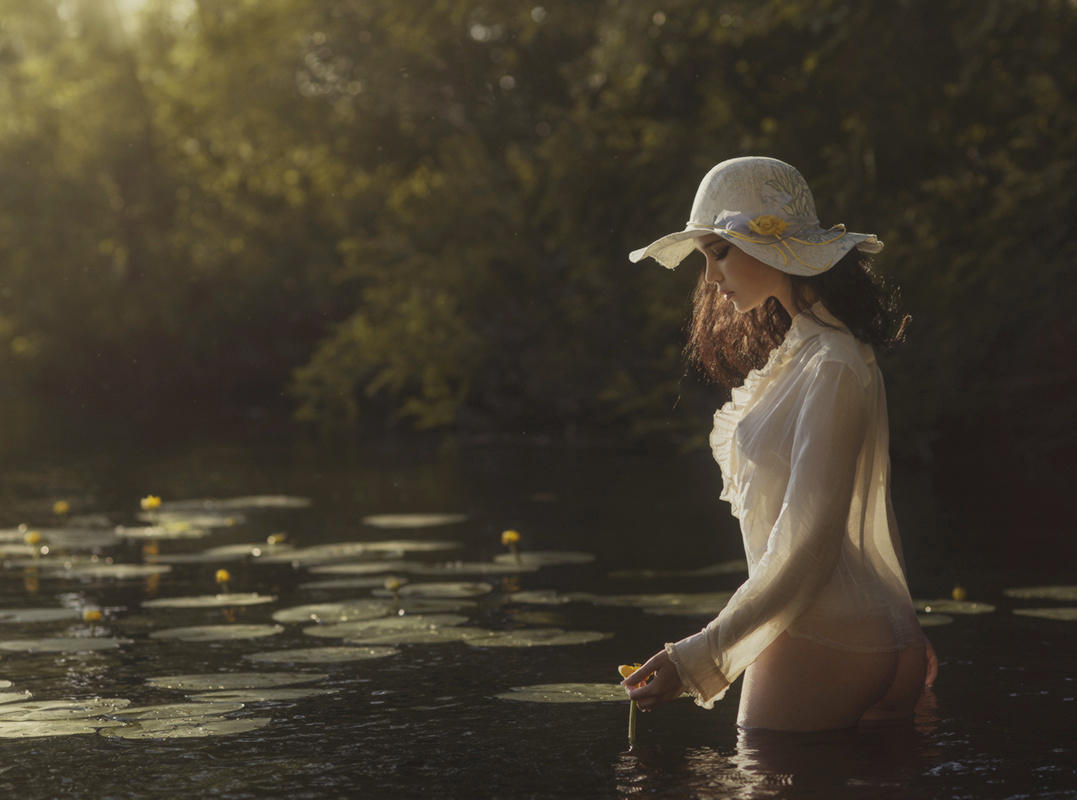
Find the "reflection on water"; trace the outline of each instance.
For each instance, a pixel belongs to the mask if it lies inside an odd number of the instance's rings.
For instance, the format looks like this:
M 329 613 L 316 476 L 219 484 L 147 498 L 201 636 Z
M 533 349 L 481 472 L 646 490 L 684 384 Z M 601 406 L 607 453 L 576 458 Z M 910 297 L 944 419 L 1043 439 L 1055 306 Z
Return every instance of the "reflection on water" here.
M 786 797 L 853 798 L 908 798 L 908 782 L 937 764 L 942 753 L 931 741 L 939 723 L 936 697 L 929 688 L 919 703 L 915 720 L 907 723 L 819 733 L 789 733 L 737 728 L 735 742 L 726 746 L 693 746 L 682 748 L 643 745 L 620 755 L 616 767 L 618 789 L 622 796 L 642 795 L 711 798 L 763 798 Z

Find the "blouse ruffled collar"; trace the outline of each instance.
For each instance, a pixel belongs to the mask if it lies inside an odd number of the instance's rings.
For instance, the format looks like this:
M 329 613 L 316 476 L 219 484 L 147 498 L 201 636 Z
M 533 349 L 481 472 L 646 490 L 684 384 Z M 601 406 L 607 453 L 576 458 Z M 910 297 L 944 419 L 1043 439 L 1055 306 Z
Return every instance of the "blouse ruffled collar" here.
M 720 499 L 729 502 L 733 513 L 737 518 L 741 517 L 738 500 L 739 492 L 734 482 L 733 439 L 738 424 L 761 387 L 811 338 L 818 333 L 821 327 L 819 323 L 844 328 L 845 326 L 818 301 L 808 309 L 797 314 L 792 320 L 789 328 L 781 343 L 773 349 L 764 365 L 750 371 L 741 385 L 732 390 L 730 400 L 714 413 L 714 425 L 710 437 L 710 443 L 713 455 L 720 467 L 723 476 L 724 486 Z

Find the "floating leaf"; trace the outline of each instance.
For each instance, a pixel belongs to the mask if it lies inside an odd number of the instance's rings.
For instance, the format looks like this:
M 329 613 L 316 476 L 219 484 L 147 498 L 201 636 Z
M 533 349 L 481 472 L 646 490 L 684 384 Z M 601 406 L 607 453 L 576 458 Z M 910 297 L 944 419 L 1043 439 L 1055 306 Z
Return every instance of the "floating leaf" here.
M 331 603 L 309 604 L 279 610 L 273 614 L 273 620 L 283 623 L 304 623 L 315 622 L 321 624 L 329 624 L 374 619 L 385 616 L 391 612 L 391 605 L 382 600 L 364 599 L 358 599 Z
M 431 527 L 460 523 L 467 519 L 467 514 L 451 513 L 433 514 L 387 514 L 366 516 L 362 519 L 363 523 L 369 526 L 387 529 L 416 528 Z
M 419 632 L 433 632 L 462 625 L 467 621 L 466 617 L 450 614 L 433 614 L 429 615 L 414 615 L 396 616 L 380 619 L 316 626 L 305 628 L 303 632 L 311 636 L 331 638 L 346 638 L 357 641 L 363 641 L 362 636 L 383 636 Z
M 214 716 L 241 710 L 244 706 L 242 702 L 218 702 L 180 703 L 163 704 L 129 707 L 113 712 L 110 716 L 123 721 L 134 721 L 164 719 L 189 719 L 193 717 Z
M 0 705 L 0 721 L 6 722 L 23 721 L 48 721 L 82 719 L 112 713 L 130 705 L 130 700 L 123 698 L 109 698 L 93 697 L 78 699 L 31 701 Z
M 62 608 L 9 608 L 0 610 L 0 623 L 10 622 L 15 623 L 35 623 L 77 619 L 81 617 L 81 613 L 78 609 Z
M 932 613 L 928 614 L 917 614 L 920 626 L 925 627 L 939 626 L 949 624 L 953 622 L 954 618 L 945 614 L 939 613 Z
M 914 605 L 917 611 L 928 613 L 937 613 L 967 615 L 990 613 L 995 612 L 995 606 L 985 603 L 970 601 L 959 601 L 948 598 L 942 598 L 931 600 L 914 600 Z
M 554 590 L 532 590 L 515 592 L 506 596 L 504 602 L 511 604 L 550 605 L 560 605 L 579 601 L 578 597 L 561 593 Z
M 398 590 L 401 597 L 445 598 L 465 598 L 481 596 L 489 593 L 494 589 L 490 584 L 479 582 L 439 582 L 435 583 L 417 583 L 404 585 Z M 384 596 L 381 592 L 374 593 Z
M 296 566 L 318 565 L 326 562 L 370 556 L 383 559 L 386 551 L 370 548 L 366 542 L 340 542 L 266 553 L 262 555 L 260 560 L 265 563 L 290 563 Z M 392 551 L 399 555 L 403 555 L 402 551 Z
M 439 576 L 482 575 L 511 575 L 526 572 L 533 572 L 539 569 L 540 565 L 532 563 L 523 563 L 518 565 L 514 562 L 499 563 L 493 562 L 477 562 L 456 561 L 435 565 L 419 565 L 414 568 L 407 570 L 408 574 L 434 577 Z
M 1005 589 L 1004 594 L 1009 597 L 1020 599 L 1044 599 L 1060 601 L 1077 601 L 1077 585 L 1056 585 L 1054 586 L 1022 587 Z
M 300 684 L 323 680 L 329 676 L 324 673 L 279 672 L 222 672 L 205 674 L 185 674 L 153 677 L 145 679 L 147 684 L 155 688 L 195 691 L 215 691 L 241 689 L 259 689 Z
M 56 567 L 49 564 L 49 574 L 62 577 L 77 578 L 103 578 L 120 580 L 131 579 L 138 579 L 170 572 L 172 567 L 161 564 L 120 564 L 98 563 L 71 566 L 63 565 Z
M 107 720 L 41 721 L 9 722 L 0 720 L 0 739 L 31 738 L 51 737 L 98 733 L 100 729 L 123 726 L 123 722 Z
M 326 663 L 339 663 L 382 658 L 398 654 L 399 650 L 393 647 L 347 647 L 325 647 L 292 649 L 248 654 L 244 658 L 259 663 L 309 663 L 313 664 Z
M 1014 609 L 1012 613 L 1022 616 L 1047 619 L 1058 621 L 1077 621 L 1077 607 L 1059 607 L 1057 608 L 1046 608 Z
M 162 509 L 167 512 L 212 512 L 263 509 L 296 509 L 309 507 L 311 502 L 310 498 L 284 495 L 257 495 L 255 496 L 242 496 L 230 498 L 205 498 L 167 501 L 162 504 Z
M 115 529 L 116 535 L 124 539 L 135 540 L 165 540 L 205 538 L 211 531 L 207 528 L 198 528 L 187 525 L 173 525 L 169 526 L 155 525 L 129 527 L 119 526 Z
M 299 583 L 297 589 L 313 591 L 348 589 L 367 589 L 384 586 L 384 577 L 372 577 L 342 578 Z
M 172 510 L 170 511 L 157 511 L 140 513 L 137 518 L 142 521 L 157 525 L 172 526 L 186 526 L 198 528 L 218 528 L 231 527 L 246 521 L 240 513 L 215 513 L 196 510 Z
M 112 649 L 116 649 L 125 644 L 131 644 L 133 640 L 122 638 L 94 637 L 61 637 L 57 638 L 29 639 L 19 639 L 0 641 L 0 650 L 29 653 L 82 652 Z
M 271 722 L 270 717 L 254 717 L 239 719 L 223 719 L 207 716 L 200 718 L 149 720 L 101 730 L 101 735 L 111 738 L 136 739 L 154 739 L 197 738 L 244 733 L 262 728 Z
M 624 688 L 616 683 L 563 683 L 559 684 L 544 684 L 516 687 L 495 696 L 501 699 L 523 702 L 546 703 L 580 703 L 625 702 L 628 698 Z
M 423 568 L 422 564 L 418 562 L 398 560 L 385 560 L 360 563 L 326 565 L 313 567 L 310 571 L 314 574 L 349 575 L 367 575 L 387 573 L 409 572 L 413 569 Z M 380 579 L 377 585 L 381 585 Z
M 263 561 L 288 561 L 291 553 L 298 552 L 293 547 L 284 544 L 272 545 L 263 542 L 259 543 L 246 543 L 218 546 L 200 552 L 159 555 L 157 561 L 173 564 L 194 563 L 216 563 L 226 561 L 240 561 L 246 559 L 257 559 Z
M 301 687 L 297 688 L 251 690 L 238 690 L 214 692 L 208 692 L 189 695 L 190 700 L 198 702 L 240 702 L 244 704 L 253 704 L 265 702 L 275 702 L 292 701 L 311 697 L 338 693 L 336 689 Z
M 286 630 L 280 625 L 236 624 L 226 624 L 172 628 L 155 631 L 150 634 L 151 638 L 201 642 L 249 639 L 278 635 Z
M 479 647 L 523 647 L 546 646 L 567 646 L 587 644 L 611 638 L 612 634 L 593 631 L 567 631 L 557 628 L 540 628 L 511 631 L 490 631 L 488 635 L 466 639 L 467 644 Z
M 142 602 L 143 608 L 199 608 L 247 606 L 270 603 L 276 600 L 276 596 L 253 593 L 231 593 L 224 594 L 181 597 L 161 598 Z
M 643 609 L 645 613 L 658 614 L 717 615 L 732 596 L 732 592 L 709 592 L 707 593 L 670 593 L 599 595 L 577 593 L 570 595 L 573 599 L 584 601 L 603 606 L 632 607 Z
M 30 699 L 33 695 L 28 691 L 19 692 L 0 692 L 0 704 L 5 704 L 25 701 Z
M 513 553 L 504 553 L 494 556 L 494 562 L 501 564 L 516 564 L 531 567 L 592 563 L 596 558 L 593 554 L 575 551 L 524 551 L 519 553 L 519 562 Z

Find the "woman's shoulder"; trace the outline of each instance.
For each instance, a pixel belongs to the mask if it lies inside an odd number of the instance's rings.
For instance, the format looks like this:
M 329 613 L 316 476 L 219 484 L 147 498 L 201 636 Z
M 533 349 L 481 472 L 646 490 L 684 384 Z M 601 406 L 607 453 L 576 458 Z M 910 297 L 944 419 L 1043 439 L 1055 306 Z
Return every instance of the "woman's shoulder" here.
M 846 366 L 854 373 L 862 386 L 866 387 L 873 381 L 876 367 L 874 355 L 870 346 L 860 341 L 836 318 L 829 314 L 820 306 L 823 313 L 818 313 L 804 320 L 803 328 L 805 361 L 810 361 L 813 373 L 826 364 L 837 364 Z

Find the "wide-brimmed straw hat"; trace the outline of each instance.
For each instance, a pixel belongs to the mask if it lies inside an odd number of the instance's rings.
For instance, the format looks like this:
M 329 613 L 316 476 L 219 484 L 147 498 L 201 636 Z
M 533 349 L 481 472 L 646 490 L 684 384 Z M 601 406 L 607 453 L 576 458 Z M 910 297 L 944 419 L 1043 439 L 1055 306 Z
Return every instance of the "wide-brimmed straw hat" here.
M 711 169 L 699 184 L 688 223 L 684 230 L 666 235 L 646 247 L 633 251 L 629 257 L 634 263 L 650 256 L 669 269 L 674 268 L 695 249 L 695 240 L 710 234 L 717 234 L 748 254 L 779 270 L 793 275 L 810 276 L 826 271 L 854 247 L 869 253 L 879 252 L 884 245 L 875 235 L 849 232 L 840 224 L 827 229 L 820 227 L 811 190 L 799 171 L 783 161 L 765 157 L 742 157 L 724 161 Z

